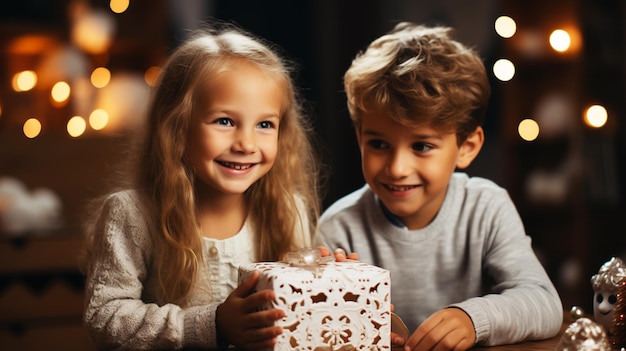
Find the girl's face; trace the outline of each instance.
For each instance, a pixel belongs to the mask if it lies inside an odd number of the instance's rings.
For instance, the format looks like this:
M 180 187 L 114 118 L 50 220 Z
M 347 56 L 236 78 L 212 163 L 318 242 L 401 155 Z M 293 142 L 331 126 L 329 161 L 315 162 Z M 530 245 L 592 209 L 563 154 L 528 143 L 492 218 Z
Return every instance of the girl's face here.
M 241 195 L 255 182 L 268 172 L 273 165 L 277 154 L 278 136 L 283 93 L 277 81 L 263 73 L 259 68 L 247 63 L 238 63 L 227 70 L 222 72 L 214 79 L 201 86 L 198 92 L 190 125 L 186 157 L 193 167 L 197 179 L 205 183 L 212 193 L 224 195 Z
M 365 180 L 391 213 L 398 217 L 410 229 L 419 229 L 429 224 L 435 216 L 444 200 L 449 180 L 456 167 L 463 168 L 467 167 L 474 157 L 473 148 L 482 146 L 482 129 L 478 128 L 480 143 L 475 144 L 476 135 L 471 135 L 466 142 L 459 147 L 455 133 L 440 133 L 426 126 L 422 127 L 408 128 L 393 121 L 376 112 L 363 113 L 357 136 L 362 158 L 362 169 Z

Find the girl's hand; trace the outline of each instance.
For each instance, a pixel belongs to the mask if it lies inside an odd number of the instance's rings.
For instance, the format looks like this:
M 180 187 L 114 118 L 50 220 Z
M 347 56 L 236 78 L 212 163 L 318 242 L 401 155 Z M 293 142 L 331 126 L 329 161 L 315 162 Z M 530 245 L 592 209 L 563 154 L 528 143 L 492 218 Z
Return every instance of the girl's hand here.
M 342 262 L 348 260 L 354 260 L 358 261 L 359 258 L 357 253 L 353 253 L 346 255 L 346 254 L 345 250 L 341 249 L 336 249 L 334 253 L 335 259 L 338 262 Z M 323 246 L 318 246 L 318 249 L 323 257 L 329 256 L 331 251 L 327 248 Z
M 251 277 L 239 285 L 217 309 L 216 314 L 216 327 L 220 343 L 226 343 L 233 345 L 242 350 L 255 350 L 273 347 L 277 340 L 277 336 L 282 333 L 282 328 L 273 324 L 286 315 L 281 309 L 259 310 L 261 306 L 273 300 L 275 296 L 273 291 L 267 290 L 252 293 L 260 274 L 256 270 Z

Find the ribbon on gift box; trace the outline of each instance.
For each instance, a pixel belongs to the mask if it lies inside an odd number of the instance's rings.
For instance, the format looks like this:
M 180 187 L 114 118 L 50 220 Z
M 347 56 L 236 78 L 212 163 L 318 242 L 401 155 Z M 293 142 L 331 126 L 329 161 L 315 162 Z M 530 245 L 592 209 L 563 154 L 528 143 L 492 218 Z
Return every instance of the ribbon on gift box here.
M 318 249 L 304 248 L 297 251 L 289 252 L 286 255 L 286 261 L 289 265 L 308 268 L 317 268 L 322 265 L 334 261 L 333 255 L 322 257 L 321 253 Z

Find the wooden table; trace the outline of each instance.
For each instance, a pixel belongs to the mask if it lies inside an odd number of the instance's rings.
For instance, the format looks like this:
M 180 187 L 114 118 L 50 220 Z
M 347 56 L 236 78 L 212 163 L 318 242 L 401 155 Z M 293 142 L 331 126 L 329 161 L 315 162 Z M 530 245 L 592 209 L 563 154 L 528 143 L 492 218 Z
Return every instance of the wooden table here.
M 570 324 L 574 322 L 574 318 L 570 315 L 569 311 L 565 311 L 564 314 L 563 323 L 559 332 L 555 337 L 548 339 L 537 341 L 531 341 L 508 345 L 493 346 L 487 347 L 476 347 L 471 350 L 487 350 L 492 351 L 503 350 L 514 350 L 521 351 L 519 350 L 540 351 L 555 351 L 560 339 L 564 332 Z
M 518 351 L 523 350 L 546 351 L 555 351 L 558 343 L 562 334 L 562 332 L 555 337 L 549 339 L 538 341 L 534 341 L 524 342 L 516 344 L 495 346 L 487 347 L 476 347 L 471 350 L 487 350 L 491 351 L 500 350 L 516 350 Z

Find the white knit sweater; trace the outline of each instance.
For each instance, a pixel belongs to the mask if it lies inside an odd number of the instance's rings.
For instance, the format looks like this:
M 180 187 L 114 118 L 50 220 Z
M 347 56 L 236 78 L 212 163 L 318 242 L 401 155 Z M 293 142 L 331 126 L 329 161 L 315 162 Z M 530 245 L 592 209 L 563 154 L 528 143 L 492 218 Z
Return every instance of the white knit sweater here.
M 139 350 L 179 349 L 185 347 L 217 349 L 215 319 L 216 308 L 237 286 L 238 265 L 256 261 L 254 244 L 248 223 L 244 224 L 240 232 L 231 238 L 220 240 L 204 238 L 203 253 L 206 270 L 201 271 L 198 281 L 209 283 L 195 289 L 188 304 L 184 306 L 167 303 L 157 303 L 156 296 L 158 282 L 153 263 L 154 247 L 151 233 L 156 230 L 155 222 L 149 215 L 138 193 L 134 191 L 122 191 L 111 195 L 105 200 L 97 223 L 93 254 L 87 274 L 84 322 L 94 343 L 99 349 Z M 300 233 L 301 246 L 311 246 L 311 241 L 309 233 Z

